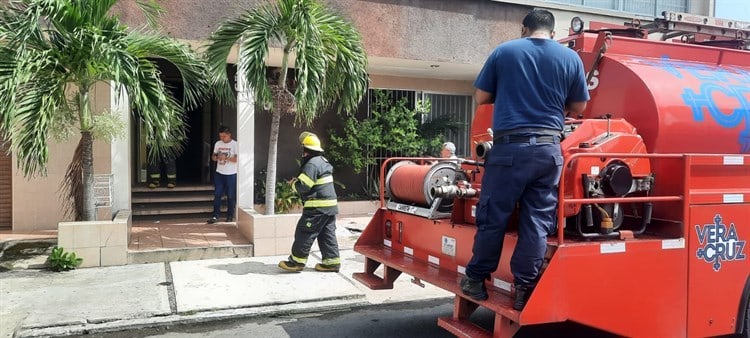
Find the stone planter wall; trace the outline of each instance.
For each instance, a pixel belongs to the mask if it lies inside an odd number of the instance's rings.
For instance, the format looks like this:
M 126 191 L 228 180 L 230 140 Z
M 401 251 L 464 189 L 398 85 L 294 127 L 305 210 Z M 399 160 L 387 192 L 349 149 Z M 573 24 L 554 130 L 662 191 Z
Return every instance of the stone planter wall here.
M 63 222 L 58 223 L 58 246 L 64 248 L 66 252 L 74 252 L 77 257 L 84 258 L 81 267 L 91 267 L 121 265 L 127 265 L 127 250 L 131 221 L 131 210 L 122 210 L 110 221 Z
M 253 243 L 253 256 L 269 256 L 289 254 L 289 251 L 294 240 L 294 234 L 296 225 L 301 215 L 300 213 L 271 215 L 264 215 L 259 212 L 263 210 L 256 206 L 255 209 L 240 209 L 238 213 L 238 229 L 245 237 Z M 360 216 L 373 214 L 379 206 L 379 201 L 352 201 L 350 202 L 339 202 L 339 218 L 343 218 L 349 216 Z

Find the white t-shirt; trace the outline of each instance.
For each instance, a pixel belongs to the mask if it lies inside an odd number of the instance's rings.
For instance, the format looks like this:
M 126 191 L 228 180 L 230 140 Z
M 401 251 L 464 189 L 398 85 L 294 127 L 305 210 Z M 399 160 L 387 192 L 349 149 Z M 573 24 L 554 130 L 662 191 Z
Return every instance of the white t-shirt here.
M 224 154 L 228 158 L 233 157 L 237 157 L 238 151 L 238 144 L 235 140 L 231 140 L 228 144 L 220 140 L 215 143 L 213 154 L 216 155 Z M 233 162 L 226 160 L 218 159 L 217 162 L 216 172 L 225 175 L 230 175 L 237 174 L 237 162 Z

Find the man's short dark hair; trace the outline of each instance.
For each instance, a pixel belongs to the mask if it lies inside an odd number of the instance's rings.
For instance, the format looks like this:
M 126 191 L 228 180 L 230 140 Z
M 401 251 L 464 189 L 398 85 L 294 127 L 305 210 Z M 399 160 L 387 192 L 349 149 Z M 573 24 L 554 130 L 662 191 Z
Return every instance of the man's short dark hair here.
M 554 15 L 550 11 L 541 9 L 534 9 L 526 15 L 522 22 L 523 26 L 527 28 L 532 32 L 540 30 L 543 30 L 551 32 L 554 31 L 555 23 Z
M 225 126 L 220 126 L 218 130 L 220 134 L 221 133 L 224 133 L 231 134 L 231 129 L 229 127 Z

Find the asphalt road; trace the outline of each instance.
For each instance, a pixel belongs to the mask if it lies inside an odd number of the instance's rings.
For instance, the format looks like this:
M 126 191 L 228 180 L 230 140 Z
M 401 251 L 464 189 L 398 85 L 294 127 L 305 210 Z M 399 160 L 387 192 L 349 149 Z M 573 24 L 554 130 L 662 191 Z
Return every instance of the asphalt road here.
M 379 337 L 400 338 L 429 338 L 454 337 L 450 333 L 437 326 L 437 317 L 450 316 L 452 309 L 452 299 L 435 300 L 375 306 L 334 312 L 257 318 L 246 318 L 208 323 L 141 329 L 109 333 L 93 334 L 79 337 L 114 338 L 122 338 L 161 337 L 165 338 L 190 337 L 218 337 L 313 338 L 317 337 L 336 338 L 352 337 L 361 338 Z M 516 334 L 516 338 L 537 337 L 617 337 L 570 323 L 562 323 L 524 328 Z M 480 308 L 471 318 L 473 322 L 485 328 L 492 328 L 494 315 L 490 311 Z

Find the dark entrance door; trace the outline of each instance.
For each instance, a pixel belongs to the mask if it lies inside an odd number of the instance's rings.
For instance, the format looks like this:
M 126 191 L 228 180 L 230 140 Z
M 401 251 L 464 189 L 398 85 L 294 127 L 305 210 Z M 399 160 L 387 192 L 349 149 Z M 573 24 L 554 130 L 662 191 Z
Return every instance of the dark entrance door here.
M 234 105 L 228 105 L 220 104 L 215 98 L 207 98 L 205 102 L 192 110 L 185 112 L 185 121 L 187 126 L 186 140 L 182 154 L 176 159 L 177 175 L 177 184 L 184 186 L 204 185 L 211 184 L 213 178 L 210 157 L 214 142 L 218 139 L 217 132 L 220 125 L 226 125 L 235 131 L 236 123 L 236 109 Z M 133 186 L 145 186 L 147 182 L 147 170 L 146 141 L 142 126 L 135 120 L 132 133 L 134 161 Z M 162 79 L 178 101 L 182 97 L 184 88 L 177 68 L 169 62 L 162 60 L 155 60 L 161 73 Z M 235 67 L 231 64 L 228 69 L 230 79 L 234 79 Z M 166 182 L 166 169 L 162 167 L 162 188 Z

